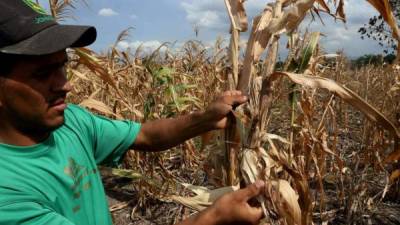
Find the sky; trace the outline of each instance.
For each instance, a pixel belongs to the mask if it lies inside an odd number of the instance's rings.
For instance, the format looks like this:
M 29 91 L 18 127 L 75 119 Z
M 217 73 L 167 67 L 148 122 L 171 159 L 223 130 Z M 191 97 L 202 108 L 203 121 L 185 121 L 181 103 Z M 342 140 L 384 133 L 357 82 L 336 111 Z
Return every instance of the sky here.
M 133 49 L 142 44 L 144 48 L 150 50 L 156 48 L 165 42 L 173 43 L 177 46 L 189 40 L 197 39 L 210 46 L 214 43 L 217 37 L 222 37 L 227 45 L 229 41 L 229 31 L 230 23 L 223 0 L 87 0 L 88 6 L 78 3 L 76 9 L 71 12 L 74 18 L 61 22 L 65 24 L 71 24 L 94 25 L 98 31 L 98 38 L 91 48 L 97 51 L 105 50 L 114 43 L 119 33 L 132 26 L 129 39 L 118 44 L 121 49 L 129 47 Z M 348 23 L 344 24 L 340 21 L 335 22 L 333 18 L 328 16 L 323 16 L 324 26 L 318 19 L 311 23 L 310 17 L 303 22 L 301 26 L 303 30 L 316 31 L 321 31 L 323 35 L 321 42 L 322 46 L 327 53 L 334 53 L 338 50 L 343 50 L 350 57 L 355 57 L 366 54 L 382 53 L 383 49 L 377 42 L 366 39 L 362 40 L 358 32 L 359 28 L 368 23 L 368 19 L 378 13 L 364 0 L 345 0 L 345 11 Z M 272 0 L 246 0 L 245 5 L 250 24 L 253 17 L 262 11 L 266 3 Z M 243 33 L 241 39 L 246 40 L 249 34 Z M 199 32 L 196 38 L 194 26 L 198 28 Z M 46 7 L 46 1 L 42 0 L 40 2 Z M 285 37 L 280 41 L 285 42 Z M 286 43 L 282 43 L 283 49 Z

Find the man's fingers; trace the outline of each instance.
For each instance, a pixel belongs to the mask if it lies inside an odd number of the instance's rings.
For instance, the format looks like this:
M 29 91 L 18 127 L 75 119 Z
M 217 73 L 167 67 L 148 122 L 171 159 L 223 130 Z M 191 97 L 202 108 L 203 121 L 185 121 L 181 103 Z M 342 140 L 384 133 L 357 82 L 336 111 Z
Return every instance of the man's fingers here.
M 236 106 L 237 106 L 246 102 L 247 101 L 247 97 L 242 95 L 234 95 L 230 96 L 223 96 L 223 98 L 222 99 L 224 103 L 229 105 Z
M 229 90 L 231 91 L 226 91 L 222 93 L 222 96 L 229 96 L 238 95 L 242 95 L 242 92 L 237 90 Z
M 263 193 L 264 187 L 265 187 L 265 183 L 262 181 L 259 180 L 254 183 L 250 185 L 245 188 L 238 191 L 239 198 L 241 198 L 246 202 L 252 198 L 257 196 Z
M 244 103 L 248 100 L 247 96 L 243 95 L 241 91 L 235 90 L 231 90 L 233 91 L 226 91 L 222 93 L 223 94 L 219 96 L 219 99 L 223 101 L 224 103 L 232 106 L 234 110 L 237 106 L 238 106 Z
M 242 92 L 237 90 L 233 91 L 232 90 L 232 95 L 242 95 Z

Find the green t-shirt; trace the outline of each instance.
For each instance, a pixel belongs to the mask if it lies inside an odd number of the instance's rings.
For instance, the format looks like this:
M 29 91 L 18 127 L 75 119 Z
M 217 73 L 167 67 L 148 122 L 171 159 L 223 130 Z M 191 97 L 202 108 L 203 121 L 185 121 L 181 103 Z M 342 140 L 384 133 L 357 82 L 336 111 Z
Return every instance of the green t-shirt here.
M 117 164 L 129 147 L 134 141 L 140 129 L 140 124 L 129 121 L 116 121 L 94 115 L 75 105 L 69 105 L 65 111 L 65 124 L 53 132 L 43 143 L 28 147 L 22 147 L 0 144 L 0 225 L 103 225 L 108 225 L 112 223 L 103 186 L 97 166 L 99 164 Z

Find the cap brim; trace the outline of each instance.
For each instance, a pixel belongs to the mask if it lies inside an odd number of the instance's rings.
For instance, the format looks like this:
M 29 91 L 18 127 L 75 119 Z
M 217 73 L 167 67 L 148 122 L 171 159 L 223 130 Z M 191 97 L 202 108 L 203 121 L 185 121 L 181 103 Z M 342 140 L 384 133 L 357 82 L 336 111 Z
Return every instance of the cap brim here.
M 92 44 L 96 39 L 97 33 L 95 28 L 90 26 L 62 25 L 57 24 L 57 25 L 52 26 L 45 29 L 36 34 L 31 37 L 13 45 L 2 48 L 0 48 L 0 52 L 8 54 L 29 55 L 45 55 L 54 53 L 70 47 L 83 47 Z

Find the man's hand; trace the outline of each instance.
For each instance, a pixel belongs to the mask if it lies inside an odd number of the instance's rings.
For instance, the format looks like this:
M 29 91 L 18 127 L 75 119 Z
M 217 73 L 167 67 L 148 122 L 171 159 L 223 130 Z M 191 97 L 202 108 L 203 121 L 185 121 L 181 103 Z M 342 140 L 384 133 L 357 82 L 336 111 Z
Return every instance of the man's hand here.
M 179 225 L 205 225 L 203 224 L 212 225 L 254 225 L 258 224 L 263 216 L 262 209 L 258 207 L 251 206 L 248 202 L 251 199 L 256 197 L 264 192 L 265 183 L 261 181 L 258 181 L 253 184 L 245 188 L 225 195 L 220 198 L 211 206 L 205 210 L 198 214 L 178 224 Z
M 221 95 L 213 102 L 209 105 L 205 112 L 205 115 L 209 120 L 212 124 L 212 127 L 214 127 L 214 129 L 222 129 L 226 128 L 227 124 L 227 115 L 237 106 L 244 103 L 249 99 L 240 92 L 242 91 L 226 91 Z
M 215 202 L 213 206 L 211 206 L 215 212 L 217 220 L 217 224 L 230 225 L 230 224 L 241 225 L 249 225 L 258 224 L 263 215 L 262 209 L 258 207 L 253 207 L 247 202 L 252 198 L 256 197 L 264 192 L 265 183 L 261 181 L 256 181 L 255 183 L 245 188 L 229 194 L 223 196 Z

